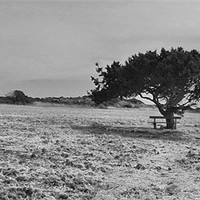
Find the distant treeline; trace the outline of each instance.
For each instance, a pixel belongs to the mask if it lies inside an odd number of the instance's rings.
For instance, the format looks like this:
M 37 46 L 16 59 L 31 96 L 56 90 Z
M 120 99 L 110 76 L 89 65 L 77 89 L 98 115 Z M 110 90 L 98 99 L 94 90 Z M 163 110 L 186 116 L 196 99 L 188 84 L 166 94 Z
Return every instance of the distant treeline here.
M 49 97 L 41 98 L 35 97 L 37 98 L 26 96 L 23 91 L 18 90 L 14 90 L 16 91 L 11 92 L 4 96 L 0 96 L 0 104 L 5 104 L 26 105 L 30 105 L 38 102 L 39 103 L 57 104 L 70 105 L 76 105 L 89 107 L 106 108 L 110 106 L 114 107 L 123 108 L 138 108 L 146 106 L 155 107 L 154 105 L 146 105 L 141 101 L 133 97 L 128 99 L 124 98 L 120 99 L 121 98 L 116 98 L 103 103 L 97 106 L 96 105 L 89 96 L 86 95 L 81 97 Z M 196 108 L 194 109 L 190 108 L 186 109 L 191 112 L 200 112 L 200 108 Z
M 91 106 L 95 106 L 95 104 L 90 97 L 86 95 L 81 97 L 50 97 L 40 98 L 36 97 L 36 98 L 25 95 L 24 92 L 23 92 L 19 90 L 16 90 L 4 96 L 0 97 L 0 103 L 4 104 L 8 104 L 25 105 L 32 104 L 36 102 L 47 103 L 56 104 L 75 105 Z M 100 108 L 105 108 L 109 106 L 120 107 L 128 108 L 139 107 L 146 105 L 141 101 L 134 98 L 130 98 L 132 99 L 113 99 L 100 105 L 97 106 Z
M 56 104 L 67 104 L 72 105 L 70 104 L 88 105 L 94 105 L 94 104 L 90 97 L 86 96 L 80 97 L 47 97 L 43 98 L 35 97 L 30 97 L 24 94 L 25 93 L 19 90 L 16 90 L 4 96 L 0 97 L 0 103 L 9 104 L 24 105 L 28 104 L 32 104 L 35 102 L 49 103 Z

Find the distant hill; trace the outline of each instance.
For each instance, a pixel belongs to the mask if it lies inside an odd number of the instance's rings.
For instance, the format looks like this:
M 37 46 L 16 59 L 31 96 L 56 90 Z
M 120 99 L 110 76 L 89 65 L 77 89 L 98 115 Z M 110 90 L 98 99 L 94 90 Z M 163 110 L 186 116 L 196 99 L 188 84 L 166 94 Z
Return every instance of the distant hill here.
M 74 105 L 85 106 L 92 107 L 96 107 L 95 104 L 89 96 L 83 96 L 81 97 L 54 97 L 38 98 L 34 98 L 34 102 L 38 102 L 55 104 Z M 118 99 L 114 99 L 97 106 L 99 108 L 116 107 L 133 108 L 138 107 L 142 107 L 146 105 L 141 101 L 134 98 L 130 98 L 132 99 L 121 99 L 123 100 Z
M 127 108 L 132 108 L 143 107 L 146 105 L 143 102 L 135 98 L 127 98 L 119 99 L 121 98 L 116 98 L 99 105 L 98 107 L 117 107 L 122 108 L 120 107 Z

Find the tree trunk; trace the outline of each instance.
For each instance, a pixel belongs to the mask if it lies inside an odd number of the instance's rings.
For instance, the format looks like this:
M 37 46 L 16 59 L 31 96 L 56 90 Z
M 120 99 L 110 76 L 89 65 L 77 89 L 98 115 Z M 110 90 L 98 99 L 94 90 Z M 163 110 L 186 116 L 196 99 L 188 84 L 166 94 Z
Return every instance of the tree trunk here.
M 166 118 L 166 126 L 167 124 L 166 129 L 175 129 L 176 128 L 175 125 L 175 120 L 172 118 Z
M 176 129 L 176 124 L 174 118 L 173 120 L 174 115 L 174 111 L 172 107 L 168 107 L 165 111 L 160 104 L 156 102 L 154 102 L 162 115 L 165 117 L 166 121 L 166 129 Z
M 166 129 L 175 129 L 176 127 L 175 128 L 176 123 L 175 125 L 175 120 L 173 119 L 174 115 L 173 111 L 171 111 L 173 110 L 169 108 L 168 110 L 167 108 L 165 115 L 164 116 L 166 119 Z

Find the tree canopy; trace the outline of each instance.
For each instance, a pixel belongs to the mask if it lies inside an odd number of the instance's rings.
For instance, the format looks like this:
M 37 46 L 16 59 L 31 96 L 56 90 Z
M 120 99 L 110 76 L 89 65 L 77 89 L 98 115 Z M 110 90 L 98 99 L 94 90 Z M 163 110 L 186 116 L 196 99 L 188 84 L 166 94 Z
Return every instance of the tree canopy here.
M 185 51 L 183 48 L 179 47 L 176 49 L 166 50 L 162 48 L 159 54 L 157 51 L 148 51 L 145 53 L 139 53 L 132 56 L 127 59 L 124 64 L 120 64 L 120 62 L 113 62 L 110 67 L 108 64 L 105 69 L 96 64 L 97 68 L 98 78 L 91 77 L 95 85 L 95 89 L 90 91 L 90 95 L 96 104 L 99 104 L 112 98 L 123 97 L 139 96 L 152 102 L 156 105 L 162 115 L 166 117 L 167 121 L 167 127 L 170 128 L 174 125 L 173 120 L 168 120 L 175 114 L 183 114 L 184 110 L 199 100 L 200 96 L 200 54 L 197 50 Z

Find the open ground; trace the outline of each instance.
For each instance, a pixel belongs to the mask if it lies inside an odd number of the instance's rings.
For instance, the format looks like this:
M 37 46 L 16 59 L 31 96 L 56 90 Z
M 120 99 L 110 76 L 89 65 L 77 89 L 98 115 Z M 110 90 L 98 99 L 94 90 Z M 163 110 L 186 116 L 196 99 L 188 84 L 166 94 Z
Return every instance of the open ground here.
M 180 121 L 176 130 L 153 130 L 149 118 L 150 115 L 158 115 L 158 111 L 153 108 L 117 109 L 116 108 L 102 109 L 59 107 L 0 105 L 0 200 L 14 199 L 47 200 L 73 199 L 116 200 L 136 199 L 147 200 L 161 199 L 166 200 L 177 200 L 200 199 L 200 122 L 198 113 L 186 113 Z

